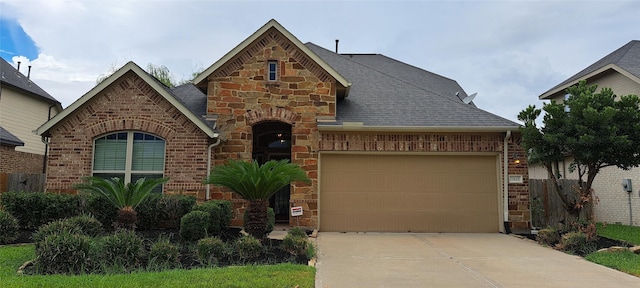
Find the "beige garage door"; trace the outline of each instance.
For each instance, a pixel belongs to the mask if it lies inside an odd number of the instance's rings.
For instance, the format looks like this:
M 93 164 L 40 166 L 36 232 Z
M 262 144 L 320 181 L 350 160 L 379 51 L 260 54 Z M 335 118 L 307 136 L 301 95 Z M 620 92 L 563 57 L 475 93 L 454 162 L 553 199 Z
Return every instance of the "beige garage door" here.
M 350 232 L 354 231 L 403 232 L 498 232 L 499 226 L 497 160 L 496 155 L 396 155 L 334 154 L 321 154 L 320 186 L 320 231 L 333 231 Z

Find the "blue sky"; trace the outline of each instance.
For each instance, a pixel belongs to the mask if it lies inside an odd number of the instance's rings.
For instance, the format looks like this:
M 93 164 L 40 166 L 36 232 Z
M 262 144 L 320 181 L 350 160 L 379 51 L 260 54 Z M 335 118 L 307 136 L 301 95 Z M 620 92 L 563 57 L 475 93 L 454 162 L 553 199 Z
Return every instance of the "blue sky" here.
M 378 53 L 457 81 L 468 94 L 478 92 L 474 102 L 482 109 L 515 121 L 518 113 L 531 104 L 542 105 L 537 96 L 632 40 L 640 40 L 640 1 L 332 1 L 264 1 L 168 0 L 160 1 L 0 0 L 1 56 L 11 63 L 22 61 L 24 65 L 32 65 L 31 78 L 66 107 L 94 87 L 97 77 L 132 60 L 143 68 L 149 63 L 167 66 L 178 80 L 190 77 L 192 72 L 207 68 L 273 17 L 302 42 L 312 42 L 333 51 L 336 39 L 340 39 L 340 53 Z
M 0 18 L 0 57 L 1 57 L 10 62 L 13 56 L 24 56 L 30 59 L 36 59 L 38 55 L 38 49 L 35 44 L 35 43 L 24 31 L 20 25 L 15 19 L 5 18 Z

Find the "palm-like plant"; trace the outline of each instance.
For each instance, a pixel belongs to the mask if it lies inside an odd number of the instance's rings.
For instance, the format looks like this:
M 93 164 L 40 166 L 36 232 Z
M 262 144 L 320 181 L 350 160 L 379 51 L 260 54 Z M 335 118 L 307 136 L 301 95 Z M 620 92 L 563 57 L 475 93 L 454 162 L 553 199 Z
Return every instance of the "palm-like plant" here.
M 260 165 L 256 161 L 248 162 L 237 160 L 229 160 L 225 165 L 217 166 L 203 183 L 208 184 L 213 184 L 226 187 L 248 201 L 246 219 L 244 219 L 246 232 L 259 239 L 266 237 L 267 225 L 267 216 L 268 202 L 269 198 L 282 188 L 294 181 L 302 181 L 307 183 L 311 182 L 305 171 L 295 164 L 289 163 L 287 159 L 278 161 L 272 160 Z
M 140 178 L 134 183 L 124 184 L 124 179 L 117 177 L 106 179 L 92 176 L 90 177 L 85 177 L 83 183 L 76 184 L 73 188 L 86 192 L 97 194 L 106 198 L 112 205 L 118 209 L 117 219 L 114 225 L 116 228 L 135 229 L 135 225 L 137 221 L 137 213 L 135 209 L 151 192 L 154 188 L 168 181 L 168 178 L 160 178 L 152 179 Z

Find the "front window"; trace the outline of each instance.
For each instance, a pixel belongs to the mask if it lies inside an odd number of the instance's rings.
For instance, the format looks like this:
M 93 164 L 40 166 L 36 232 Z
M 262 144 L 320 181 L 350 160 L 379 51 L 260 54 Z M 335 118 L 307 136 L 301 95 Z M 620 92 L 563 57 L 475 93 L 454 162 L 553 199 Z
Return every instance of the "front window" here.
M 139 132 L 128 131 L 109 134 L 95 140 L 94 143 L 93 176 L 104 178 L 119 177 L 124 179 L 125 183 L 134 182 L 141 178 L 162 178 L 164 170 L 165 146 L 165 141 L 162 139 L 153 135 Z M 152 191 L 158 193 L 162 193 L 162 187 L 158 186 Z
M 277 81 L 277 61 L 268 61 L 268 80 L 271 81 Z

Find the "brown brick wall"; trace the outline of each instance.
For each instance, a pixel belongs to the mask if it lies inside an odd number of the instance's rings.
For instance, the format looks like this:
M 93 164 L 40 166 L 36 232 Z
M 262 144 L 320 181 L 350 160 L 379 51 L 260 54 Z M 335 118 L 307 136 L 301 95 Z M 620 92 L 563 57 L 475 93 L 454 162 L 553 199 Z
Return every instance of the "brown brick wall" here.
M 5 173 L 20 173 L 35 174 L 42 173 L 44 157 L 44 155 L 16 151 L 14 146 L 10 146 L 0 145 L 0 172 Z
M 47 175 L 47 190 L 53 192 L 72 192 L 72 185 L 80 181 L 82 177 L 91 175 L 92 167 L 93 140 L 101 135 L 117 131 L 141 131 L 156 135 L 166 140 L 165 165 L 165 176 L 171 179 L 165 185 L 165 193 L 181 193 L 193 195 L 204 200 L 205 186 L 200 183 L 206 177 L 207 149 L 210 140 L 208 136 L 158 93 L 131 71 L 94 97 L 90 101 L 70 115 L 51 129 L 49 160 Z
M 292 124 L 292 134 L 291 161 L 301 166 L 313 180 L 311 184 L 296 183 L 292 186 L 290 202 L 294 205 L 317 201 L 317 187 L 318 131 L 316 117 L 321 116 L 335 117 L 336 101 L 336 82 L 305 55 L 296 49 L 294 45 L 275 30 L 266 33 L 215 72 L 208 78 L 208 113 L 218 115 L 218 127 L 225 140 L 215 151 L 215 165 L 222 165 L 226 159 L 252 159 L 253 125 L 266 121 L 277 121 Z M 234 200 L 235 217 L 233 221 L 233 225 L 241 225 L 244 208 L 244 202 L 227 190 L 212 186 L 212 198 Z M 279 80 L 272 82 L 266 81 L 267 61 L 277 61 L 279 69 Z M 317 222 L 312 215 L 305 214 L 299 221 L 300 226 L 315 226 Z
M 324 132 L 320 134 L 320 151 L 369 151 L 392 152 L 498 152 L 502 157 L 505 133 L 476 134 L 470 133 L 352 133 Z M 528 228 L 530 220 L 527 164 L 524 152 L 519 145 L 519 136 L 515 135 L 508 140 L 508 150 L 509 158 L 508 173 L 522 175 L 524 180 L 522 184 L 511 183 L 508 185 L 509 219 L 512 228 Z M 519 164 L 514 163 L 516 159 L 520 160 Z

